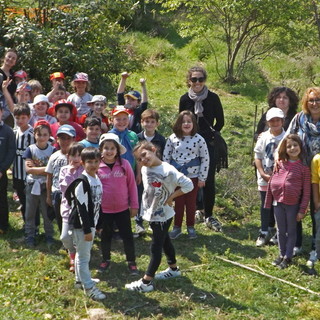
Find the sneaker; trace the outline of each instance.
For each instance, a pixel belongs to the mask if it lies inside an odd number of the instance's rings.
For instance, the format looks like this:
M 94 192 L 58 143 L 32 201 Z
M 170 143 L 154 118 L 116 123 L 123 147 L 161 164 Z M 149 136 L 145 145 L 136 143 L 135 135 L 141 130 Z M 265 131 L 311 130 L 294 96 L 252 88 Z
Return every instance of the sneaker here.
M 98 270 L 98 272 L 104 272 L 110 268 L 110 261 L 104 261 L 100 263 Z
M 297 255 L 301 254 L 302 251 L 302 247 L 294 247 L 293 252 L 293 256 L 297 256 Z
M 177 238 L 182 234 L 181 229 L 182 228 L 174 226 L 173 230 L 170 233 L 169 231 L 169 235 L 170 239 L 175 239 Z
M 313 249 L 310 253 L 309 260 L 307 262 L 307 266 L 310 268 L 314 268 L 314 266 L 317 260 L 317 252 L 314 250 Z
M 137 267 L 136 264 L 131 262 L 132 263 L 128 263 L 128 268 L 131 276 L 134 276 L 139 275 L 139 272 Z
M 189 239 L 193 239 L 197 238 L 197 235 L 194 227 L 187 227 L 187 230 Z
M 273 266 L 278 266 L 282 263 L 283 259 L 283 257 L 282 256 L 278 256 L 272 263 Z
M 267 244 L 267 234 L 263 233 L 260 233 L 256 241 L 256 245 L 257 247 L 261 247 Z
M 288 267 L 289 267 L 292 262 L 292 259 L 288 258 L 284 258 L 280 264 L 277 266 L 281 269 L 284 269 Z
M 136 225 L 136 233 L 140 235 L 141 236 L 145 234 L 146 232 L 145 228 L 141 225 L 137 224 Z
M 94 285 L 91 289 L 86 289 L 86 295 L 94 300 L 101 300 L 106 299 L 106 295 L 104 294 Z
M 125 288 L 131 291 L 146 292 L 150 292 L 154 290 L 154 286 L 152 282 L 151 282 L 148 284 L 144 284 L 142 280 L 142 279 L 135 281 L 125 285 Z
M 158 280 L 160 280 L 172 278 L 176 277 L 181 276 L 181 272 L 177 266 L 177 270 L 172 270 L 169 266 L 167 269 L 163 271 L 156 274 L 154 278 Z
M 277 234 L 276 232 L 271 238 L 269 242 L 270 244 L 274 245 L 278 245 L 278 241 Z
M 218 232 L 222 231 L 222 226 L 220 222 L 215 218 L 211 216 L 211 217 L 206 218 L 205 221 L 206 226 L 211 229 Z
M 195 215 L 195 219 L 196 223 L 200 223 L 204 222 L 205 218 L 204 216 L 204 212 L 200 210 L 196 210 Z
M 74 288 L 77 289 L 83 289 L 83 287 L 81 281 L 77 281 L 76 283 L 75 281 Z M 100 279 L 94 278 L 90 279 L 96 284 L 100 282 Z

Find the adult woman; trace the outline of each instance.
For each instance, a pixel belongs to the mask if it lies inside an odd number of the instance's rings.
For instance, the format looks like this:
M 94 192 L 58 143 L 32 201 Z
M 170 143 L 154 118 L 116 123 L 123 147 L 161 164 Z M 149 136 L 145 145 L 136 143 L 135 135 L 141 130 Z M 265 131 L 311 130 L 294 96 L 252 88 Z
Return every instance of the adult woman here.
M 12 69 L 16 64 L 18 57 L 17 52 L 13 49 L 8 49 L 5 53 L 2 66 L 1 65 L 0 72 L 0 84 L 8 79 L 13 79 L 13 73 Z M 13 127 L 14 125 L 14 121 L 13 117 L 8 108 L 2 93 L 1 91 L 0 103 L 4 103 L 4 106 L 3 119 L 9 126 Z M 7 87 L 10 94 L 13 100 L 14 101 L 16 100 L 15 99 L 14 95 L 16 90 L 16 86 L 15 81 L 11 81 L 11 82 Z
M 277 107 L 281 109 L 284 113 L 285 117 L 283 126 L 286 131 L 291 121 L 297 112 L 298 104 L 299 99 L 296 93 L 291 89 L 287 87 L 274 87 L 270 92 L 268 96 L 268 101 L 269 109 L 273 107 Z M 266 122 L 266 111 L 262 116 L 257 126 L 256 133 L 255 132 L 256 138 L 260 134 L 268 129 Z
M 189 88 L 188 92 L 181 96 L 179 104 L 179 113 L 185 110 L 189 110 L 195 114 L 198 124 L 198 132 L 206 141 L 209 153 L 210 160 L 208 176 L 203 189 L 203 205 L 198 207 L 201 218 L 197 220 L 203 219 L 204 216 L 207 226 L 212 229 L 218 231 L 221 229 L 221 224 L 213 216 L 213 209 L 215 201 L 215 178 L 216 164 L 214 154 L 214 147 L 212 141 L 213 133 L 211 128 L 219 132 L 224 127 L 224 115 L 222 106 L 218 95 L 208 89 L 206 85 L 207 74 L 204 68 L 196 66 L 189 69 L 187 76 L 187 84 Z
M 286 135 L 293 133 L 297 133 L 303 142 L 303 148 L 304 150 L 306 163 L 310 166 L 313 156 L 320 152 L 320 87 L 311 87 L 306 90 L 302 100 L 302 111 L 297 114 L 292 120 L 287 130 Z M 310 210 L 312 221 L 312 249 L 308 263 L 309 266 L 313 266 L 314 262 L 316 261 L 315 240 L 316 229 L 314 215 L 314 205 L 311 193 Z M 302 242 L 302 233 L 301 231 L 300 240 L 300 247 Z

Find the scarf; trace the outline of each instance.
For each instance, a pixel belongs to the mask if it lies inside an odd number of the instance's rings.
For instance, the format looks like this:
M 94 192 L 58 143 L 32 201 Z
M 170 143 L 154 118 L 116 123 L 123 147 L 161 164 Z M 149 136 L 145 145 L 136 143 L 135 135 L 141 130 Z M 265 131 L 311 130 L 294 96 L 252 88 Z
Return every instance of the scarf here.
M 127 129 L 123 130 L 125 131 L 120 131 L 115 128 L 113 128 L 108 132 L 116 134 L 119 138 L 120 139 L 120 143 L 127 149 L 126 153 L 124 153 L 121 157 L 129 161 L 132 167 L 134 167 L 134 157 L 132 151 L 133 148 L 132 147 L 129 135 L 129 130 Z
M 197 93 L 194 92 L 191 87 L 189 88 L 188 93 L 189 98 L 195 102 L 194 109 L 194 113 L 199 117 L 203 117 L 203 113 L 204 109 L 203 108 L 202 101 L 206 99 L 208 95 L 208 89 L 205 85 L 203 89 L 201 92 Z

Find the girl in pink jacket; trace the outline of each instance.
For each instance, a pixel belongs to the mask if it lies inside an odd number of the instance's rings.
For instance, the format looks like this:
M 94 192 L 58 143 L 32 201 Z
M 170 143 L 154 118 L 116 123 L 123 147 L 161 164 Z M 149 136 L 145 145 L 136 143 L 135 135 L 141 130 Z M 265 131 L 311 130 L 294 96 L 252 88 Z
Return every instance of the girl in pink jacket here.
M 132 230 L 131 227 L 131 217 L 134 217 L 137 213 L 139 206 L 138 202 L 137 187 L 135 180 L 135 176 L 130 164 L 127 160 L 121 158 L 121 154 L 126 153 L 126 148 L 120 144 L 119 137 L 113 133 L 105 133 L 100 138 L 99 145 L 102 156 L 102 160 L 98 171 L 98 175 L 101 181 L 103 188 L 102 205 L 102 212 L 96 229 L 101 230 L 101 249 L 103 259 L 99 268 L 100 273 L 106 270 L 110 267 L 111 253 L 111 243 L 113 232 L 113 228 L 114 222 L 117 226 L 121 237 L 123 241 L 125 253 L 129 271 L 131 275 L 137 275 L 138 272 L 135 260 L 135 250 Z

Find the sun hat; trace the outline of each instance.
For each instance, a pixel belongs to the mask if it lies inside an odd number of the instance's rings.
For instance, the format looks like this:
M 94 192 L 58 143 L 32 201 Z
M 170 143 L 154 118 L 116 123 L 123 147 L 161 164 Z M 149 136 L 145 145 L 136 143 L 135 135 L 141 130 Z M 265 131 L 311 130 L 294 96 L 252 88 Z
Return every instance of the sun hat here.
M 66 134 L 72 137 L 76 137 L 76 132 L 73 126 L 67 124 L 63 124 L 65 125 L 60 126 L 57 132 L 57 137 L 60 134 Z
M 48 99 L 48 97 L 42 94 L 40 94 L 36 96 L 35 97 L 32 104 L 33 106 L 40 102 L 46 102 L 50 108 L 51 104 Z
M 89 81 L 88 76 L 88 74 L 83 72 L 77 72 L 74 76 L 73 81 L 83 81 L 87 82 Z
M 87 102 L 87 104 L 94 104 L 96 102 L 101 102 L 105 104 L 106 104 L 107 98 L 105 96 L 101 95 L 94 95 L 92 98 L 92 100 Z
M 124 95 L 125 99 L 126 97 L 130 97 L 135 100 L 141 100 L 141 96 L 140 92 L 136 91 L 137 90 L 133 90 L 131 91 L 130 91 L 126 94 Z
M 117 115 L 121 113 L 125 113 L 129 115 L 129 111 L 123 106 L 119 105 L 121 106 L 117 106 L 112 110 L 111 114 L 114 116 Z
M 283 119 L 285 117 L 283 112 L 280 108 L 274 107 L 273 107 L 269 109 L 266 114 L 266 121 L 269 121 L 274 118 L 279 118 Z
M 121 155 L 125 153 L 126 153 L 127 150 L 120 142 L 118 135 L 117 135 L 113 133 L 105 133 L 100 136 L 99 142 L 99 146 L 101 145 L 103 141 L 107 140 L 111 140 L 116 142 L 119 145 L 120 149 L 120 153 Z
M 50 81 L 52 81 L 54 79 L 59 79 L 57 78 L 65 79 L 65 77 L 63 73 L 61 72 L 55 72 L 51 74 L 50 77 Z

